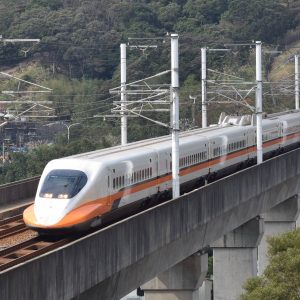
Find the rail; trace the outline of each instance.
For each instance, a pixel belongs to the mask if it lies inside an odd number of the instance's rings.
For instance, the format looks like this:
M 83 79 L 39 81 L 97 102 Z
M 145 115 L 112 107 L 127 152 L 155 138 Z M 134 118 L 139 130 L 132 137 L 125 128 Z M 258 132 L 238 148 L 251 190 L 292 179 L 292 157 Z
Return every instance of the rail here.
M 0 272 L 14 266 L 36 257 L 50 251 L 58 248 L 72 241 L 72 238 L 61 238 L 55 239 L 48 237 L 39 236 L 26 241 L 0 251 Z
M 22 215 L 18 215 L 7 219 L 5 219 L 2 221 L 0 221 L 0 239 L 6 238 L 13 235 L 18 234 L 27 230 L 29 229 L 26 227 L 22 217 Z

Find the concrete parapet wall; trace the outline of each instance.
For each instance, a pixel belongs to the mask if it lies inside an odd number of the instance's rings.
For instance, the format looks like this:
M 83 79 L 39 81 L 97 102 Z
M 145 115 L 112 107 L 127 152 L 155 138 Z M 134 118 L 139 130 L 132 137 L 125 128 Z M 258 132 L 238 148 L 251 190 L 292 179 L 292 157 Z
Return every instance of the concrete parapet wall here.
M 18 201 L 34 197 L 35 195 L 40 176 L 35 177 L 18 181 L 2 185 L 0 185 L 0 209 L 5 206 L 15 204 L 17 204 L 17 200 Z
M 137 287 L 153 278 L 222 236 L 246 222 L 296 194 L 300 191 L 300 150 L 296 150 L 250 168 L 206 186 L 183 196 L 148 210 L 83 238 L 67 246 L 26 263 L 16 268 L 0 273 L 0 299 L 44 299 L 118 299 Z

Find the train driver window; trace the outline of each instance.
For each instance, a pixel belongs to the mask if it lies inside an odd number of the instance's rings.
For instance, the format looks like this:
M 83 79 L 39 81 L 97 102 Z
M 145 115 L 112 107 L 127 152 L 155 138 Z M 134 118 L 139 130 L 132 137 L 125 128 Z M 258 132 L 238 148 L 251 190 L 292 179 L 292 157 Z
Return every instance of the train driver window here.
M 72 198 L 80 192 L 82 188 L 86 185 L 87 181 L 87 177 L 85 173 L 81 171 L 73 170 L 69 170 L 52 170 L 46 177 L 41 188 L 40 197 L 45 198 L 49 198 L 68 199 Z

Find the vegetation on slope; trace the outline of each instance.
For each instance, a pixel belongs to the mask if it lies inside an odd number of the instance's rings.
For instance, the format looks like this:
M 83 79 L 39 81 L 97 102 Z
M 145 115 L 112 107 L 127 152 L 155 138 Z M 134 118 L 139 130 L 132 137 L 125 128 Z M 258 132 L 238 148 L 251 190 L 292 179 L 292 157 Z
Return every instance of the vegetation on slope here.
M 156 50 L 147 50 L 144 55 L 138 50 L 128 50 L 128 81 L 134 81 L 170 68 L 170 46 L 166 33 L 178 32 L 180 36 L 180 53 L 181 109 L 180 113 L 182 121 L 191 119 L 192 103 L 188 95 L 199 95 L 201 74 L 201 47 L 206 46 L 222 48 L 225 43 L 258 40 L 271 44 L 281 44 L 285 36 L 299 25 L 298 11 L 293 0 L 257 0 L 253 1 L 239 0 L 190 0 L 158 1 L 140 0 L 136 1 L 98 0 L 0 0 L 0 34 L 5 38 L 40 38 L 41 42 L 37 44 L 7 43 L 0 43 L 0 69 L 9 70 L 14 68 L 13 74 L 25 80 L 38 83 L 53 89 L 51 94 L 38 94 L 30 95 L 30 99 L 52 101 L 56 114 L 62 118 L 70 118 L 70 122 L 79 122 L 82 126 L 76 129 L 72 140 L 79 143 L 82 138 L 102 146 L 102 140 L 108 137 L 110 146 L 120 142 L 120 119 L 112 119 L 94 118 L 98 114 L 109 114 L 112 107 L 112 101 L 118 99 L 107 93 L 109 89 L 119 85 L 120 78 L 119 53 L 119 43 L 128 42 L 128 38 L 145 37 L 159 37 L 164 39 L 145 41 L 159 46 Z M 209 68 L 228 73 L 253 81 L 255 74 L 255 56 L 253 50 L 248 47 L 238 48 L 227 54 L 211 53 L 207 56 Z M 130 141 L 166 134 L 168 130 L 141 119 L 130 119 L 128 132 Z M 0 90 L 30 90 L 29 86 L 23 83 L 19 86 L 16 81 L 0 80 Z M 234 107 L 214 104 L 209 107 L 210 122 L 216 121 L 221 110 L 233 111 Z M 201 124 L 199 100 L 196 105 L 196 123 Z M 266 98 L 267 112 L 274 108 L 270 99 Z M 159 119 L 168 123 L 169 118 L 168 114 L 160 114 Z M 5 178 L 12 180 L 20 178 L 19 176 L 6 176 L 7 171 L 2 170 Z M 52 158 L 44 148 L 46 160 Z M 0 95 L 0 100 L 7 100 L 7 95 Z M 9 109 L 15 110 L 17 105 L 9 105 Z M 210 80 L 219 76 L 210 73 Z M 138 42 L 130 39 L 130 46 Z M 238 108 L 240 113 L 248 112 L 244 109 Z M 169 82 L 169 78 L 164 77 L 164 82 Z M 23 174 L 23 177 L 34 173 Z

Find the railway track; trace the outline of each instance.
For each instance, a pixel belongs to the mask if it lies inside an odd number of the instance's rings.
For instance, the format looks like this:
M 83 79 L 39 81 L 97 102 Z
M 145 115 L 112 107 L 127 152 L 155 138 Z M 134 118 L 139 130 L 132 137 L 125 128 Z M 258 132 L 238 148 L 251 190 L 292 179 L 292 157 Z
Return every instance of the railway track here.
M 72 238 L 58 238 L 54 239 L 49 237 L 39 236 L 26 241 L 0 251 L 0 272 L 31 259 L 64 245 L 72 241 Z
M 24 232 L 24 231 L 28 230 L 23 221 L 22 215 L 19 215 L 0 221 L 0 239 L 6 238 L 13 235 Z

